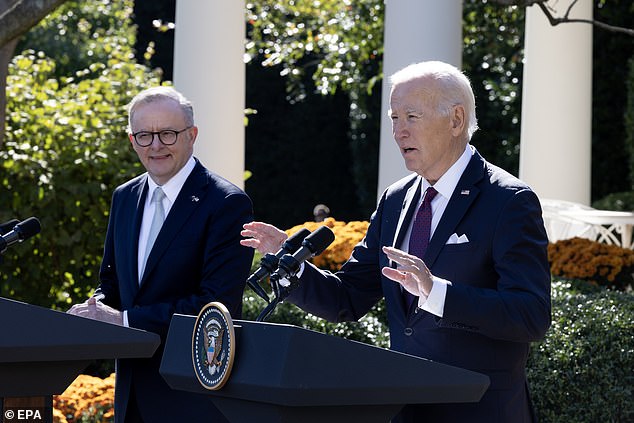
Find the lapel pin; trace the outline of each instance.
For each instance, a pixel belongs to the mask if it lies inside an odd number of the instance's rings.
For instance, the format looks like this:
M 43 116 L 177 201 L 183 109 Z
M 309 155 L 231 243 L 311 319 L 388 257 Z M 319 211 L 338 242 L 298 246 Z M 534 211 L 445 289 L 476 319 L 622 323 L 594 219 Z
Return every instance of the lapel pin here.
M 461 190 L 461 195 L 469 195 L 470 191 L 471 190 Z
M 193 195 L 191 197 L 192 202 L 198 202 L 199 200 L 199 198 L 197 196 Z

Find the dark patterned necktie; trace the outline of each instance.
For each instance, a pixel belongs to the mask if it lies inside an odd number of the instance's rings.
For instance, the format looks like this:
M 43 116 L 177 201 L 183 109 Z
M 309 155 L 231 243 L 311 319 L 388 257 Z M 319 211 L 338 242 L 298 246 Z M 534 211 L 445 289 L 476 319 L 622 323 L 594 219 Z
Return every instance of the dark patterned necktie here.
M 408 250 L 409 254 L 414 255 L 422 259 L 423 258 L 430 240 L 432 215 L 431 202 L 438 193 L 433 187 L 429 187 L 426 191 L 423 201 L 417 212 L 413 223 L 410 237 Z M 418 298 L 407 291 L 403 290 L 408 311 L 414 302 L 417 302 Z

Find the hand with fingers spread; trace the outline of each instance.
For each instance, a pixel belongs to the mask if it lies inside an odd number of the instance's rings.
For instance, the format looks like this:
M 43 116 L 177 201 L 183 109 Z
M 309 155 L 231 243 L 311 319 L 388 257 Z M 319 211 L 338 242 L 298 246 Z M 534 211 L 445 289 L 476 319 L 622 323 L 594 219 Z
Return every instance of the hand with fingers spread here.
M 240 234 L 247 239 L 240 240 L 241 245 L 253 248 L 262 254 L 273 254 L 279 250 L 288 237 L 285 232 L 272 225 L 262 222 L 255 221 L 243 225 L 243 229 Z
M 413 295 L 426 298 L 429 294 L 433 285 L 432 277 L 431 273 L 423 261 L 419 258 L 403 251 L 392 247 L 384 246 L 382 249 L 390 261 L 397 263 L 397 268 L 385 267 L 382 270 L 382 274 L 386 277 L 400 284 L 409 292 Z

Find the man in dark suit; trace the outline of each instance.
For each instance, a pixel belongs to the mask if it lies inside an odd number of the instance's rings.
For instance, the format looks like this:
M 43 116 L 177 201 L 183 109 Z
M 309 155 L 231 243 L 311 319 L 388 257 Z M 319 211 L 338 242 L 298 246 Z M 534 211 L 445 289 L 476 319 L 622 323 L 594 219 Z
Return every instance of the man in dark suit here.
M 455 67 L 441 62 L 422 62 L 405 68 L 393 75 L 390 100 L 393 134 L 408 169 L 416 173 L 393 184 L 382 195 L 365 237 L 355 248 L 350 258 L 336 274 L 324 272 L 309 264 L 300 269 L 298 287 L 287 299 L 314 314 L 335 322 L 358 320 L 385 296 L 392 349 L 489 375 L 491 385 L 478 404 L 407 405 L 393 422 L 529 422 L 535 420 L 525 374 L 529 343 L 543 338 L 550 323 L 550 274 L 547 256 L 547 239 L 538 198 L 527 185 L 503 170 L 485 161 L 469 142 L 477 127 L 474 96 L 468 79 Z M 286 235 L 278 229 L 261 221 L 245 225 L 243 244 L 265 252 L 276 251 Z
M 116 188 L 113 195 L 100 274 L 100 284 L 93 296 L 84 303 L 73 306 L 69 313 L 158 333 L 164 343 L 173 313 L 196 314 L 210 301 L 222 302 L 236 319 L 241 316 L 242 295 L 254 252 L 240 245 L 240 231 L 243 225 L 252 220 L 252 205 L 250 199 L 241 189 L 203 167 L 193 156 L 193 147 L 199 130 L 195 127 L 192 104 L 172 87 L 157 87 L 141 92 L 132 100 L 129 110 L 130 142 L 147 172 Z M 207 421 L 220 422 L 225 420 L 206 396 L 171 390 L 158 372 L 164 347 L 162 345 L 151 359 L 118 360 L 115 399 L 116 422 L 146 422 Z

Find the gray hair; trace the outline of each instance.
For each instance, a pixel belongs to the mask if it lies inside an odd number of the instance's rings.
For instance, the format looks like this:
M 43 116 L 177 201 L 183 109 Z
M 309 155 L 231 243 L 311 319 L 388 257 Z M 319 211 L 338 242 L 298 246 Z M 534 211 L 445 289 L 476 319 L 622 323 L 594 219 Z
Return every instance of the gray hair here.
M 194 115 L 192 103 L 181 93 L 172 87 L 168 86 L 157 86 L 142 91 L 135 96 L 128 105 L 128 131 L 131 132 L 131 124 L 134 113 L 138 105 L 152 103 L 160 100 L 169 99 L 175 101 L 180 107 L 184 115 L 187 126 L 194 126 Z
M 467 133 L 469 141 L 478 128 L 476 113 L 475 99 L 470 81 L 461 71 L 452 65 L 438 61 L 427 61 L 418 63 L 412 64 L 396 72 L 390 77 L 390 81 L 392 88 L 396 85 L 416 79 L 423 78 L 430 78 L 437 83 L 437 89 L 435 93 L 438 97 L 438 102 L 436 106 L 436 112 L 443 116 L 448 116 L 454 105 L 462 105 L 465 109 Z

